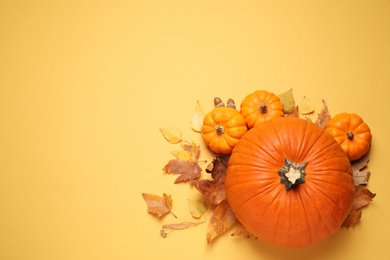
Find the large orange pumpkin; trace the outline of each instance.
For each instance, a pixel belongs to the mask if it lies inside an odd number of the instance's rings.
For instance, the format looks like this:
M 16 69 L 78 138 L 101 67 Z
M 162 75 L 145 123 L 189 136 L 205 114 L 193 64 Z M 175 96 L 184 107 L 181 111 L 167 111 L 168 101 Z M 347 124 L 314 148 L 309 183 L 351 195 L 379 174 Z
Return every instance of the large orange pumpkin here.
M 276 118 L 255 126 L 244 135 L 235 147 L 230 157 L 226 174 L 225 188 L 228 202 L 240 223 L 250 232 L 259 238 L 284 247 L 302 247 L 310 245 L 325 239 L 337 231 L 351 210 L 355 190 L 350 162 L 346 155 L 333 137 L 314 124 L 298 118 Z

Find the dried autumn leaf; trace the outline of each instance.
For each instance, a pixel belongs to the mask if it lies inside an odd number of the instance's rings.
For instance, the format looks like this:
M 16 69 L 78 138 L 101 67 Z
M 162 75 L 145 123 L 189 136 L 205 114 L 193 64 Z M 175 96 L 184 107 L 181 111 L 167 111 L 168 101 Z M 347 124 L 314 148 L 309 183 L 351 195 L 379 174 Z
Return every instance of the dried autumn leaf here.
M 237 228 L 231 235 L 231 236 L 235 236 L 249 238 L 254 237 L 252 233 L 250 233 L 241 223 L 237 223 L 239 224 Z
M 217 237 L 225 232 L 230 229 L 233 225 L 237 223 L 237 220 L 233 212 L 228 204 L 226 200 L 224 200 L 216 207 L 212 216 L 209 222 L 207 230 L 207 242 L 208 244 L 212 241 Z
M 168 233 L 170 233 L 176 230 L 180 230 L 195 226 L 205 223 L 205 221 L 201 221 L 203 222 L 183 222 L 179 223 L 167 224 L 163 225 L 160 231 L 161 237 L 162 235 L 165 239 L 167 237 Z
M 369 152 L 368 152 L 359 159 L 355 161 L 351 162 L 351 164 L 353 172 L 353 176 L 355 184 L 356 185 L 366 185 L 370 176 L 370 171 L 366 170 L 365 170 L 368 164 L 369 160 Z
M 203 120 L 205 116 L 205 113 L 199 101 L 197 101 L 194 113 L 193 114 L 191 120 L 191 128 L 195 131 L 200 133 L 203 125 Z
M 166 140 L 173 144 L 174 144 L 178 143 L 182 141 L 182 135 L 180 130 L 176 128 L 170 127 L 166 127 L 168 128 L 161 128 L 159 129 L 163 135 Z
M 299 116 L 299 111 L 298 106 L 296 106 L 292 109 L 294 110 L 288 114 L 285 114 L 286 117 L 293 117 L 298 118 Z
M 173 201 L 170 195 L 163 193 L 163 197 L 156 195 L 144 193 L 142 193 L 143 198 L 145 201 L 148 207 L 148 212 L 155 215 L 160 218 L 161 217 L 168 213 L 171 213 L 176 217 L 171 211 Z
M 175 183 L 179 183 L 185 181 L 192 181 L 197 179 L 201 173 L 201 169 L 198 163 L 198 159 L 200 154 L 200 147 L 193 142 L 190 144 L 182 144 L 182 150 L 173 151 L 172 154 L 177 158 L 169 161 L 163 168 L 164 172 L 172 174 L 177 174 L 181 175 L 175 180 Z
M 214 180 L 218 180 L 224 178 L 225 178 L 228 161 L 230 157 L 229 155 L 218 155 L 207 168 L 206 171 L 207 173 L 211 173 L 211 175 Z
M 359 185 L 355 187 L 355 196 L 352 208 L 349 214 L 341 226 L 343 228 L 349 228 L 349 227 L 358 223 L 360 219 L 362 214 L 362 210 L 361 209 L 369 204 L 376 195 L 364 186 Z
M 331 118 L 328 108 L 327 104 L 326 104 L 325 100 L 322 100 L 322 107 L 317 119 L 315 123 L 317 125 L 323 129 L 324 129 L 327 123 Z
M 170 224 L 166 224 L 162 226 L 162 229 L 168 230 L 166 229 L 173 230 L 180 230 L 195 226 L 201 224 L 206 223 L 203 221 L 201 222 L 185 222 Z
M 207 202 L 211 205 L 215 206 L 222 202 L 222 201 L 226 199 L 226 194 L 224 182 L 224 179 L 214 180 L 210 180 L 204 179 L 197 182 L 195 187 L 197 188 L 204 197 Z
M 278 95 L 279 98 L 284 107 L 284 113 L 288 114 L 294 111 L 295 105 L 295 98 L 294 100 L 292 89 L 291 89 L 287 91 Z
M 197 182 L 195 187 L 199 190 L 208 203 L 215 206 L 219 204 L 226 199 L 226 193 L 224 184 L 227 166 L 227 163 L 230 156 L 224 155 L 220 156 L 217 156 L 209 166 L 207 167 L 206 172 L 211 173 L 213 180 L 204 179 Z
M 206 211 L 207 213 L 208 207 L 205 201 L 204 200 L 192 199 L 188 199 L 188 205 L 190 212 L 190 213 L 193 217 L 198 219 L 203 216 L 203 215 Z
M 299 106 L 299 110 L 302 115 L 305 115 L 313 113 L 315 109 L 314 105 L 305 95 L 301 102 Z

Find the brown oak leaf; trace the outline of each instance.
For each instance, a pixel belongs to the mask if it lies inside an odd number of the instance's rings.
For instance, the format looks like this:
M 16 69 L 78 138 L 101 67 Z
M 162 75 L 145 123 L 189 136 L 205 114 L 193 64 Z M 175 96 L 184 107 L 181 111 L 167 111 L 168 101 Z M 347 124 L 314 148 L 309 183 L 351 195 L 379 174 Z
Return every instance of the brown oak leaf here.
M 349 228 L 349 227 L 358 223 L 360 219 L 362 214 L 362 210 L 361 209 L 369 204 L 376 195 L 377 194 L 373 193 L 368 189 L 365 186 L 359 185 L 355 187 L 355 196 L 352 208 L 349 214 L 341 226 L 343 228 Z
M 142 193 L 142 197 L 143 197 L 148 207 L 148 212 L 155 215 L 160 218 L 168 213 L 171 213 L 176 217 L 171 211 L 173 201 L 170 195 L 163 193 L 163 197 L 156 195 L 144 193 Z
M 216 207 L 207 227 L 207 244 L 211 243 L 214 239 L 228 230 L 235 224 L 237 223 L 237 220 L 233 212 L 228 204 L 226 200 L 224 200 Z
M 225 183 L 225 178 L 227 166 L 228 161 L 229 157 L 228 155 L 222 155 L 216 157 L 211 164 L 207 167 L 206 172 L 210 173 L 213 179 L 212 180 L 204 179 L 197 182 L 195 187 L 199 190 L 207 202 L 212 205 L 215 206 L 219 204 L 226 199 L 226 195 L 224 183 Z
M 366 168 L 368 164 L 369 160 L 369 152 L 368 152 L 359 159 L 355 161 L 352 161 L 351 164 L 353 172 L 353 176 L 355 184 L 356 185 L 366 185 L 370 176 L 370 170 L 369 172 Z
M 170 152 L 177 158 L 169 161 L 164 167 L 163 171 L 167 173 L 173 174 L 177 174 L 181 175 L 175 180 L 175 183 L 178 183 L 186 181 L 193 181 L 197 179 L 201 173 L 201 169 L 198 163 L 198 159 L 200 154 L 200 147 L 193 142 L 191 144 L 185 143 L 181 145 L 183 149 Z

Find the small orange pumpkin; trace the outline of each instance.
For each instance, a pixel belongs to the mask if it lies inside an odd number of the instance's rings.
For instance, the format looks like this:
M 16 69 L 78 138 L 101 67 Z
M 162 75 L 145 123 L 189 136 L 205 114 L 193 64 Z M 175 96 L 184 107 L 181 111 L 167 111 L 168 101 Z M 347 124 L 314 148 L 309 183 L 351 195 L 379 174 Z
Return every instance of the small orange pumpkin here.
M 213 151 L 218 154 L 230 154 L 235 146 L 239 140 L 247 131 L 245 119 L 235 108 L 234 101 L 230 99 L 227 104 L 226 108 L 219 98 L 215 98 L 214 102 L 216 106 L 212 111 L 205 115 L 203 122 L 202 129 L 202 135 L 205 142 L 208 147 Z
M 367 153 L 371 145 L 372 136 L 370 129 L 360 116 L 356 114 L 352 113 L 340 113 L 334 117 L 329 120 L 326 125 L 325 130 L 327 132 L 334 137 L 339 145 L 340 145 L 351 161 L 358 159 L 366 153 Z
M 337 231 L 351 210 L 355 191 L 350 161 L 333 137 L 316 125 L 303 119 L 286 117 L 272 119 L 261 124 L 257 124 L 244 135 L 237 144 L 230 157 L 226 174 L 225 185 L 227 199 L 230 206 L 240 223 L 251 233 L 257 237 L 272 243 L 286 247 L 304 247 L 318 242 L 327 238 Z
M 256 123 L 261 123 L 277 117 L 284 117 L 284 107 L 279 98 L 279 97 L 272 93 L 264 90 L 258 90 L 250 94 L 245 97 L 241 104 L 241 108 L 240 113 L 245 117 L 248 128 L 252 128 Z

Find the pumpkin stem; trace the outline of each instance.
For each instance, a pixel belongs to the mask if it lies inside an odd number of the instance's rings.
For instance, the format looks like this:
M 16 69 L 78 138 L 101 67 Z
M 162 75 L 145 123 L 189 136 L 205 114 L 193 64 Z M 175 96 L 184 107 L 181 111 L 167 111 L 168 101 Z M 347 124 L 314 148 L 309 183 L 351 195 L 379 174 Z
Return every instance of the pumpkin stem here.
M 268 108 L 266 104 L 263 102 L 259 105 L 258 109 L 260 112 L 260 113 L 264 114 L 268 112 Z
M 296 185 L 301 184 L 305 182 L 305 174 L 306 176 L 305 168 L 309 162 L 305 162 L 301 164 L 296 163 L 291 161 L 287 158 L 285 160 L 285 164 L 282 168 L 282 169 L 278 170 L 278 174 L 279 174 L 281 179 L 280 182 L 284 184 L 286 187 L 286 191 L 288 191 L 292 188 L 298 186 Z
M 224 134 L 225 130 L 224 126 L 218 125 L 217 126 L 216 124 L 215 129 L 218 135 L 220 135 Z
M 347 132 L 346 134 L 348 139 L 351 140 L 353 140 L 354 136 L 355 135 L 351 132 Z

